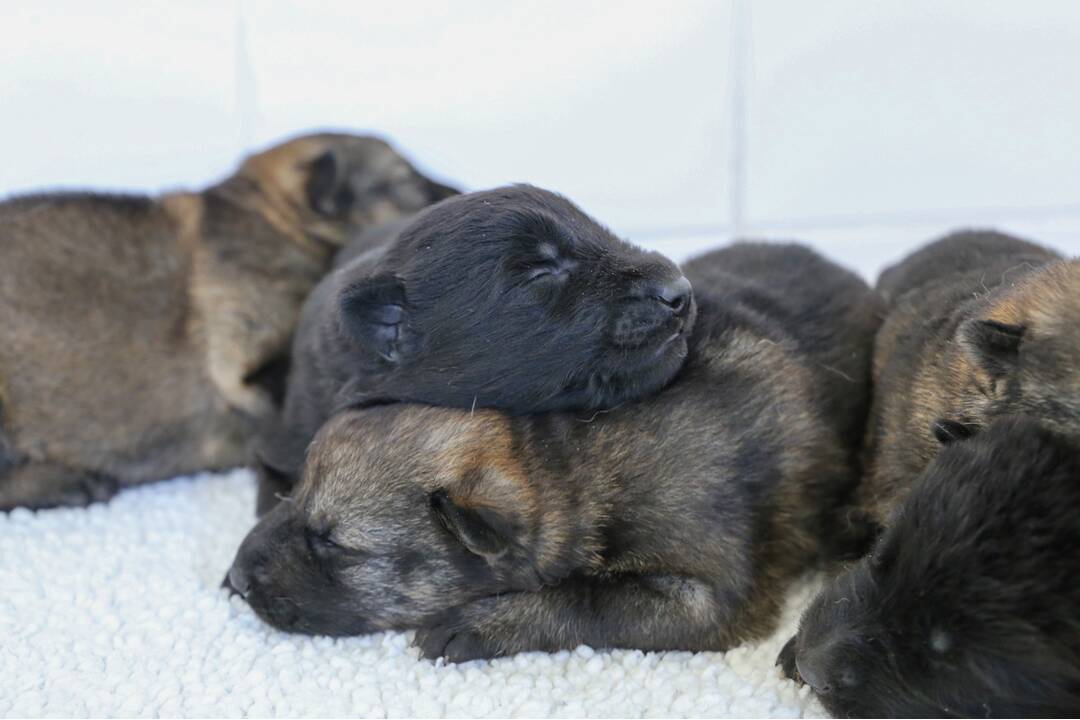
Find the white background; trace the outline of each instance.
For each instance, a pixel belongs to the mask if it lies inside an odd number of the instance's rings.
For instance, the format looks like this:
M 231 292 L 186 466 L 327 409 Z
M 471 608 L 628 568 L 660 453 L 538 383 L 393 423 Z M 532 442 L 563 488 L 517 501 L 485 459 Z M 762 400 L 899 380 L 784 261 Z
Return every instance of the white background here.
M 427 171 L 473 189 L 526 180 L 564 192 L 625 237 L 666 251 L 678 259 L 735 235 L 808 240 L 869 275 L 917 244 L 957 226 L 995 225 L 1080 254 L 1080 3 L 1064 1 L 828 1 L 530 2 L 485 0 L 470 2 L 11 2 L 0 5 L 0 195 L 54 186 L 147 190 L 204 185 L 227 173 L 245 151 L 318 127 L 376 131 L 387 136 Z

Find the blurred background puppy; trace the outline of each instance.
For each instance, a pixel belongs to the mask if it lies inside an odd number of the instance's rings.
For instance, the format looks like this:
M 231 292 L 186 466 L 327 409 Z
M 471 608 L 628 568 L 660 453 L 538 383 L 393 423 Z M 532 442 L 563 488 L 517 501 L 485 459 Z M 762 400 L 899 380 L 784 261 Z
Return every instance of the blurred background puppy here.
M 237 466 L 245 461 L 245 444 L 257 420 L 272 413 L 290 337 L 303 299 L 329 266 L 333 253 L 357 230 L 416 211 L 455 192 L 421 175 L 384 141 L 363 135 L 318 134 L 298 138 L 247 158 L 233 176 L 200 192 L 167 194 L 159 197 L 62 192 L 18 197 L 0 204 L 0 463 L 0 509 L 77 505 L 108 498 L 121 486 L 197 471 Z

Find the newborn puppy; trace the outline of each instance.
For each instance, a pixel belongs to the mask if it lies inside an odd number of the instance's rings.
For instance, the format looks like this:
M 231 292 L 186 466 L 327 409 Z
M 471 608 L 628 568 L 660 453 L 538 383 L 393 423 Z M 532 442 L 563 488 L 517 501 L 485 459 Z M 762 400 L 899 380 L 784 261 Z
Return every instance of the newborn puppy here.
M 1074 717 L 1080 710 L 1080 527 L 1080 445 L 1023 416 L 999 418 L 975 438 L 941 450 L 892 519 L 871 555 L 832 582 L 803 616 L 799 632 L 780 657 L 789 675 L 809 683 L 831 713 L 839 717 Z
M 835 548 L 838 537 L 853 534 L 837 504 L 853 483 L 850 449 L 826 411 L 841 404 L 827 401 L 819 390 L 837 373 L 819 360 L 838 349 L 814 351 L 796 322 L 815 324 L 814 336 L 871 344 L 874 327 L 872 291 L 856 277 L 799 246 L 738 245 L 692 263 L 687 272 L 714 279 L 716 294 L 703 293 L 686 366 L 670 388 L 610 411 L 524 415 L 395 404 L 339 413 L 319 430 L 294 496 L 262 519 L 239 549 L 227 581 L 267 622 L 287 631 L 335 635 L 418 628 L 416 643 L 425 657 L 462 661 L 533 650 L 554 651 L 581 645 L 651 649 L 721 650 L 771 630 L 788 580 Z M 846 392 L 866 394 L 868 369 L 845 360 Z M 867 316 L 858 332 L 846 323 Z M 750 268 L 773 268 L 755 277 Z M 791 317 L 783 308 L 801 308 Z
M 261 468 L 260 514 L 273 504 L 277 494 L 287 493 L 299 472 L 307 445 L 325 420 L 342 407 L 393 401 L 419 402 L 470 409 L 489 407 L 519 413 L 574 408 L 603 410 L 665 387 L 682 365 L 687 353 L 686 336 L 696 314 L 689 282 L 671 261 L 618 239 L 564 197 L 531 186 L 521 185 L 459 196 L 426 210 L 413 220 L 358 240 L 361 250 L 348 249 L 338 269 L 319 284 L 306 303 L 294 342 L 293 362 L 282 421 L 261 434 L 255 452 Z
M 1033 414 L 1061 431 L 1080 431 L 1080 305 L 1080 260 L 1065 261 L 1053 252 L 1021 240 L 991 232 L 963 232 L 934 242 L 883 274 L 878 286 L 890 304 L 889 314 L 877 338 L 874 359 L 874 404 L 867 436 L 867 477 L 862 490 L 862 503 L 882 522 L 937 452 L 939 437 L 963 437 L 1004 413 Z
M 334 251 L 358 229 L 413 212 L 454 192 L 423 177 L 385 143 L 372 137 L 322 134 L 297 138 L 246 159 L 234 175 L 203 191 L 151 197 L 61 192 L 20 197 L 0 203 L 0 466 L 0 509 L 78 505 L 109 498 L 119 487 L 190 472 L 243 465 L 254 422 L 272 411 L 274 388 L 303 299 L 328 268 Z

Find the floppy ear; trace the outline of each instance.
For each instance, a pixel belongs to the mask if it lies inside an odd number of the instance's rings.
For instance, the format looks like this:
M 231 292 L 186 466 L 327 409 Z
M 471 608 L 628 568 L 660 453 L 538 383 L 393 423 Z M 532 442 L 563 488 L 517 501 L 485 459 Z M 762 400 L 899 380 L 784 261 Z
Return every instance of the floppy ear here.
M 1026 328 L 1021 325 L 1006 324 L 990 320 L 968 320 L 960 327 L 960 338 L 966 349 L 980 366 L 993 377 L 1001 377 L 1009 373 L 1017 364 L 1020 348 Z
M 969 438 L 973 433 L 973 429 L 969 426 L 957 421 L 950 420 L 942 418 L 935 421 L 931 424 L 931 429 L 934 436 L 941 445 L 946 446 L 958 441 Z
M 406 325 L 405 293 L 402 281 L 391 275 L 380 275 L 356 281 L 345 288 L 339 299 L 339 311 L 342 330 L 358 344 L 371 350 L 387 363 L 398 364 L 408 352 L 408 333 Z
M 430 504 L 433 511 L 442 523 L 470 552 L 490 560 L 499 557 L 512 543 L 516 535 L 512 521 L 497 510 L 483 506 L 465 506 L 455 501 L 446 490 L 440 489 L 430 493 Z
M 355 200 L 355 195 L 350 184 L 344 163 L 331 151 L 327 151 L 316 158 L 309 167 L 305 188 L 309 206 L 318 214 L 329 217 L 340 217 L 347 213 Z

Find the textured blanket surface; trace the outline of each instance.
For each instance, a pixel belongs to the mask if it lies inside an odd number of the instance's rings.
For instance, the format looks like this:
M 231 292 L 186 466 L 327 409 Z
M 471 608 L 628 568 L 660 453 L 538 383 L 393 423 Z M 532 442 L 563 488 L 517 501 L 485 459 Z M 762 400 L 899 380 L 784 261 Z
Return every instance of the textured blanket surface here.
M 347 639 L 314 638 L 284 634 L 264 625 L 239 598 L 229 598 L 219 585 L 242 538 L 253 524 L 254 481 L 248 471 L 180 479 L 124 491 L 109 504 L 80 509 L 0 514 L 0 716 L 504 716 L 537 717 L 737 716 L 820 717 L 823 709 L 806 691 L 783 679 L 773 664 L 812 588 L 809 580 L 794 590 L 782 628 L 770 639 L 725 653 L 598 652 L 585 647 L 553 655 L 534 653 L 495 661 L 446 666 L 419 659 L 409 634 L 391 633 Z

